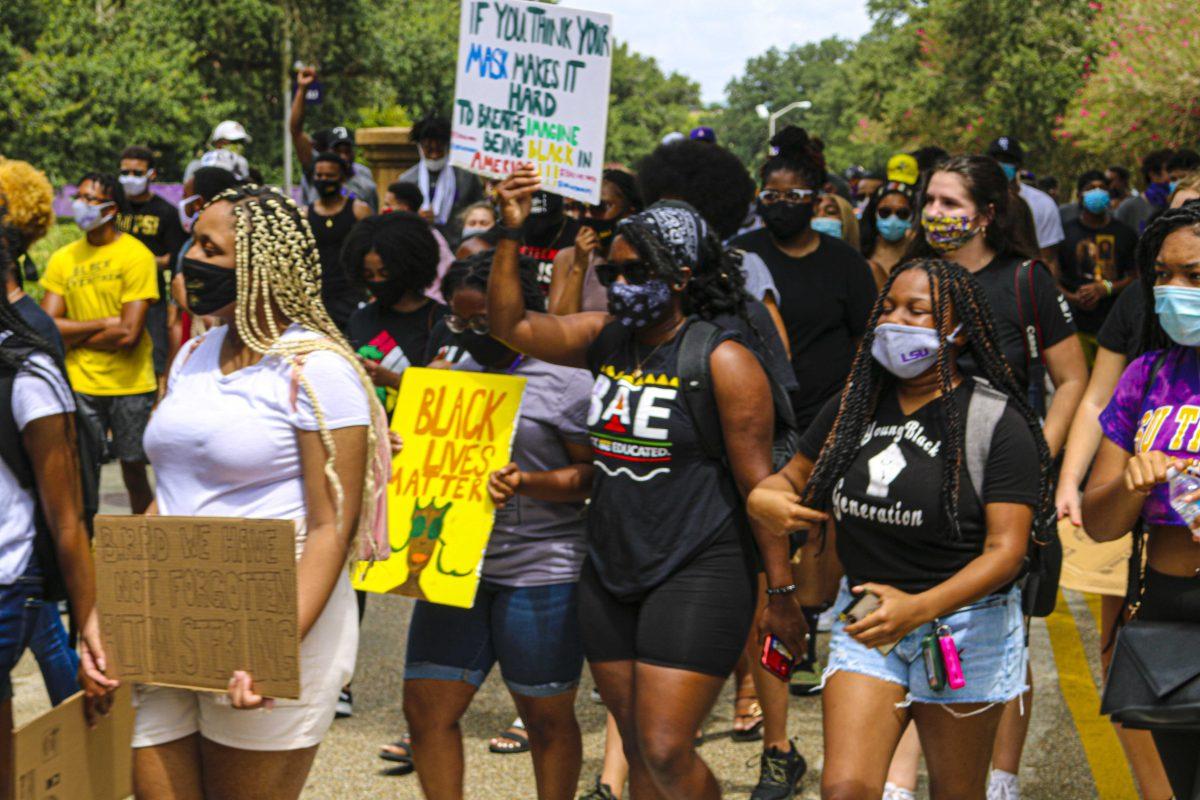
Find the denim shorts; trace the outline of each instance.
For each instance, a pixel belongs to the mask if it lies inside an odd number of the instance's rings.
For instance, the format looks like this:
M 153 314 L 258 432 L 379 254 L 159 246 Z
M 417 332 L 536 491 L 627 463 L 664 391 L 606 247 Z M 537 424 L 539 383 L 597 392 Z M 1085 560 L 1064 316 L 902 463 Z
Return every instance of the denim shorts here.
M 498 660 L 504 681 L 512 693 L 530 697 L 551 697 L 574 689 L 579 683 L 584 658 L 578 619 L 578 584 L 574 582 L 530 587 L 512 587 L 481 580 L 473 609 L 462 609 L 418 600 L 410 622 L 404 680 L 454 680 L 480 687 Z
M 16 666 L 29 644 L 36 630 L 42 607 L 43 580 L 34 558 L 25 574 L 14 583 L 0 586 L 0 702 L 9 701 L 13 695 L 10 673 Z
M 886 657 L 875 648 L 867 648 L 845 633 L 843 621 L 834 622 L 826 678 L 839 671 L 855 672 L 902 686 L 907 690 L 906 702 L 941 704 L 978 703 L 1003 703 L 1015 698 L 1025 690 L 1027 656 L 1020 590 L 1015 586 L 1005 593 L 992 595 L 921 626 L 903 638 Z M 934 691 L 929 686 L 921 644 L 937 625 L 949 625 L 959 654 L 966 685 L 962 689 Z M 834 607 L 840 612 L 851 605 L 852 596 L 844 579 Z

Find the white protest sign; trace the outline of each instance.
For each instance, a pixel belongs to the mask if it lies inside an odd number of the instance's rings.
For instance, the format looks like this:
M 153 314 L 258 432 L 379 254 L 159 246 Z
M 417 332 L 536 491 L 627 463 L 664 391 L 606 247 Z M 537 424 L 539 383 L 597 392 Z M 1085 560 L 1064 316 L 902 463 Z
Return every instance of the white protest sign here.
M 525 161 L 538 165 L 545 190 L 592 204 L 599 202 L 612 62 L 612 15 L 515 0 L 462 0 L 455 100 L 450 158 L 453 165 L 490 178 L 503 178 Z

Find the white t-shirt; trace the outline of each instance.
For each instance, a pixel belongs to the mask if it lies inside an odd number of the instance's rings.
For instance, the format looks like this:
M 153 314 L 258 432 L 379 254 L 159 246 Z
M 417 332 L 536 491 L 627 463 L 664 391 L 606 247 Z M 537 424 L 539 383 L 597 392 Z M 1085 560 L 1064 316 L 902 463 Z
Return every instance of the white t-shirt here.
M 5 509 L 0 516 L 0 585 L 10 585 L 23 575 L 29 564 L 35 535 L 34 513 L 37 500 L 32 492 L 20 486 L 15 476 L 4 461 L 0 458 L 0 508 Z M 18 430 L 22 432 L 31 421 L 53 415 L 74 412 L 75 406 L 73 395 L 67 383 L 51 359 L 43 353 L 34 353 L 13 380 L 12 411 Z
M 1019 186 L 1019 195 L 1028 205 L 1032 214 L 1035 224 L 1038 247 L 1043 249 L 1055 246 L 1065 239 L 1062 222 L 1057 203 L 1045 192 L 1021 182 Z
M 189 345 L 177 356 L 169 377 L 167 393 L 150 419 L 143 443 L 157 479 L 156 494 L 159 514 L 304 520 L 306 508 L 297 430 L 314 431 L 319 429 L 311 398 L 301 382 L 292 398 L 293 365 L 275 355 L 224 376 L 220 370 L 219 353 L 229 327 L 223 326 L 208 331 L 192 351 Z M 317 350 L 306 356 L 301 371 L 316 395 L 329 430 L 370 424 L 370 401 L 354 368 L 339 354 Z M 295 324 L 284 333 L 284 339 L 313 335 Z

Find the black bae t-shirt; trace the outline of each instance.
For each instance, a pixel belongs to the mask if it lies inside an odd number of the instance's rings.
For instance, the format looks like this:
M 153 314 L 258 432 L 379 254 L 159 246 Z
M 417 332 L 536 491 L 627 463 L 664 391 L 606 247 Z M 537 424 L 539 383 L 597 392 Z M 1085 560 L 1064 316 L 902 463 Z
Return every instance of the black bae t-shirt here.
M 942 492 L 948 491 L 943 476 L 947 429 L 940 397 L 905 416 L 892 389 L 883 393 L 854 461 L 834 486 L 830 510 L 837 528 L 837 551 L 851 583 L 877 582 L 912 593 L 923 591 L 950 578 L 981 553 L 986 536 L 986 515 L 963 463 L 957 515 L 962 539 L 953 540 L 942 506 Z M 1038 455 L 1034 436 L 1021 416 L 1009 406 L 994 429 L 982 493 L 983 503 L 1018 503 L 1036 507 L 1039 486 Z M 836 416 L 839 398 L 832 398 L 806 432 L 798 448 L 805 457 L 815 461 Z M 967 379 L 953 393 L 964 425 L 974 382 Z
M 1040 262 L 1035 262 L 1029 277 L 1018 276 L 1018 270 L 1024 259 L 1015 256 L 997 258 L 973 275 L 985 292 L 995 323 L 1000 347 L 1020 386 L 1028 385 L 1027 348 L 1023 325 L 1040 326 L 1042 347 L 1048 349 L 1075 333 L 1076 329 L 1070 309 L 1048 269 Z M 972 355 L 968 350 L 959 359 L 960 367 L 968 374 L 978 374 Z M 1022 313 L 1017 310 L 1017 278 L 1022 277 L 1019 287 Z
M 1137 241 L 1137 235 L 1125 224 L 1110 218 L 1099 228 L 1088 227 L 1078 218 L 1064 224 L 1065 238 L 1059 250 L 1060 274 L 1063 285 L 1071 292 L 1075 292 L 1083 285 L 1103 280 L 1116 281 L 1127 276 L 1134 270 L 1134 253 Z M 1079 331 L 1096 334 L 1114 306 L 1116 297 L 1105 297 L 1091 310 L 1072 304 L 1072 312 Z
M 801 431 L 811 422 L 826 400 L 842 390 L 854 356 L 856 339 L 863 335 L 869 314 L 877 295 L 877 289 L 868 264 L 860 254 L 840 239 L 822 235 L 816 251 L 801 258 L 789 257 L 775 245 L 766 229 L 759 229 L 735 238 L 729 245 L 759 255 L 767 266 L 779 291 L 779 307 L 789 336 L 792 364 L 798 387 L 791 397 Z
M 726 464 L 705 454 L 680 388 L 677 358 L 682 331 L 671 341 L 656 347 L 638 344 L 618 323 L 611 323 L 588 351 L 588 365 L 596 376 L 587 422 L 594 453 L 595 474 L 587 522 L 589 559 L 607 590 L 620 597 L 633 598 L 658 584 L 733 525 L 744 535 L 746 531 L 741 499 Z M 724 338 L 737 338 L 735 333 L 727 330 Z
M 1144 320 L 1145 300 L 1141 283 L 1136 281 L 1126 288 L 1117 298 L 1097 335 L 1098 344 L 1105 349 L 1125 355 L 1130 362 L 1140 354 Z

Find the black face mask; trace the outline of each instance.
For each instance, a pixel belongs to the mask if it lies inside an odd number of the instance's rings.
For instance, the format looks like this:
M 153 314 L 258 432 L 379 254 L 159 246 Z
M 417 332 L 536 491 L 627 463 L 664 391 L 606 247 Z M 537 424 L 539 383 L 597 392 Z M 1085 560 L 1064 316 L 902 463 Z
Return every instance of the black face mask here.
M 202 316 L 210 314 L 236 301 L 237 295 L 236 270 L 218 267 L 192 258 L 184 257 L 182 261 L 182 273 L 184 277 L 188 309 L 191 313 Z
M 461 334 L 455 334 L 455 338 L 460 346 L 478 363 L 486 367 L 508 366 L 517 355 L 504 344 L 488 335 L 481 335 L 468 332 Z
M 607 252 L 609 246 L 613 238 L 618 220 L 608 219 L 592 219 L 588 218 L 581 221 L 581 226 L 590 228 L 595 231 L 602 252 Z
M 809 228 L 814 212 L 812 203 L 802 204 L 792 204 L 784 202 L 778 202 L 767 205 L 759 201 L 757 208 L 759 215 L 772 235 L 777 239 L 787 240 Z
M 341 188 L 341 181 L 328 179 L 318 179 L 313 181 L 315 188 L 320 196 L 326 198 L 337 196 Z
M 373 297 L 384 307 L 390 307 L 395 305 L 400 300 L 404 293 L 403 288 L 392 282 L 387 280 L 365 281 L 367 288 Z

